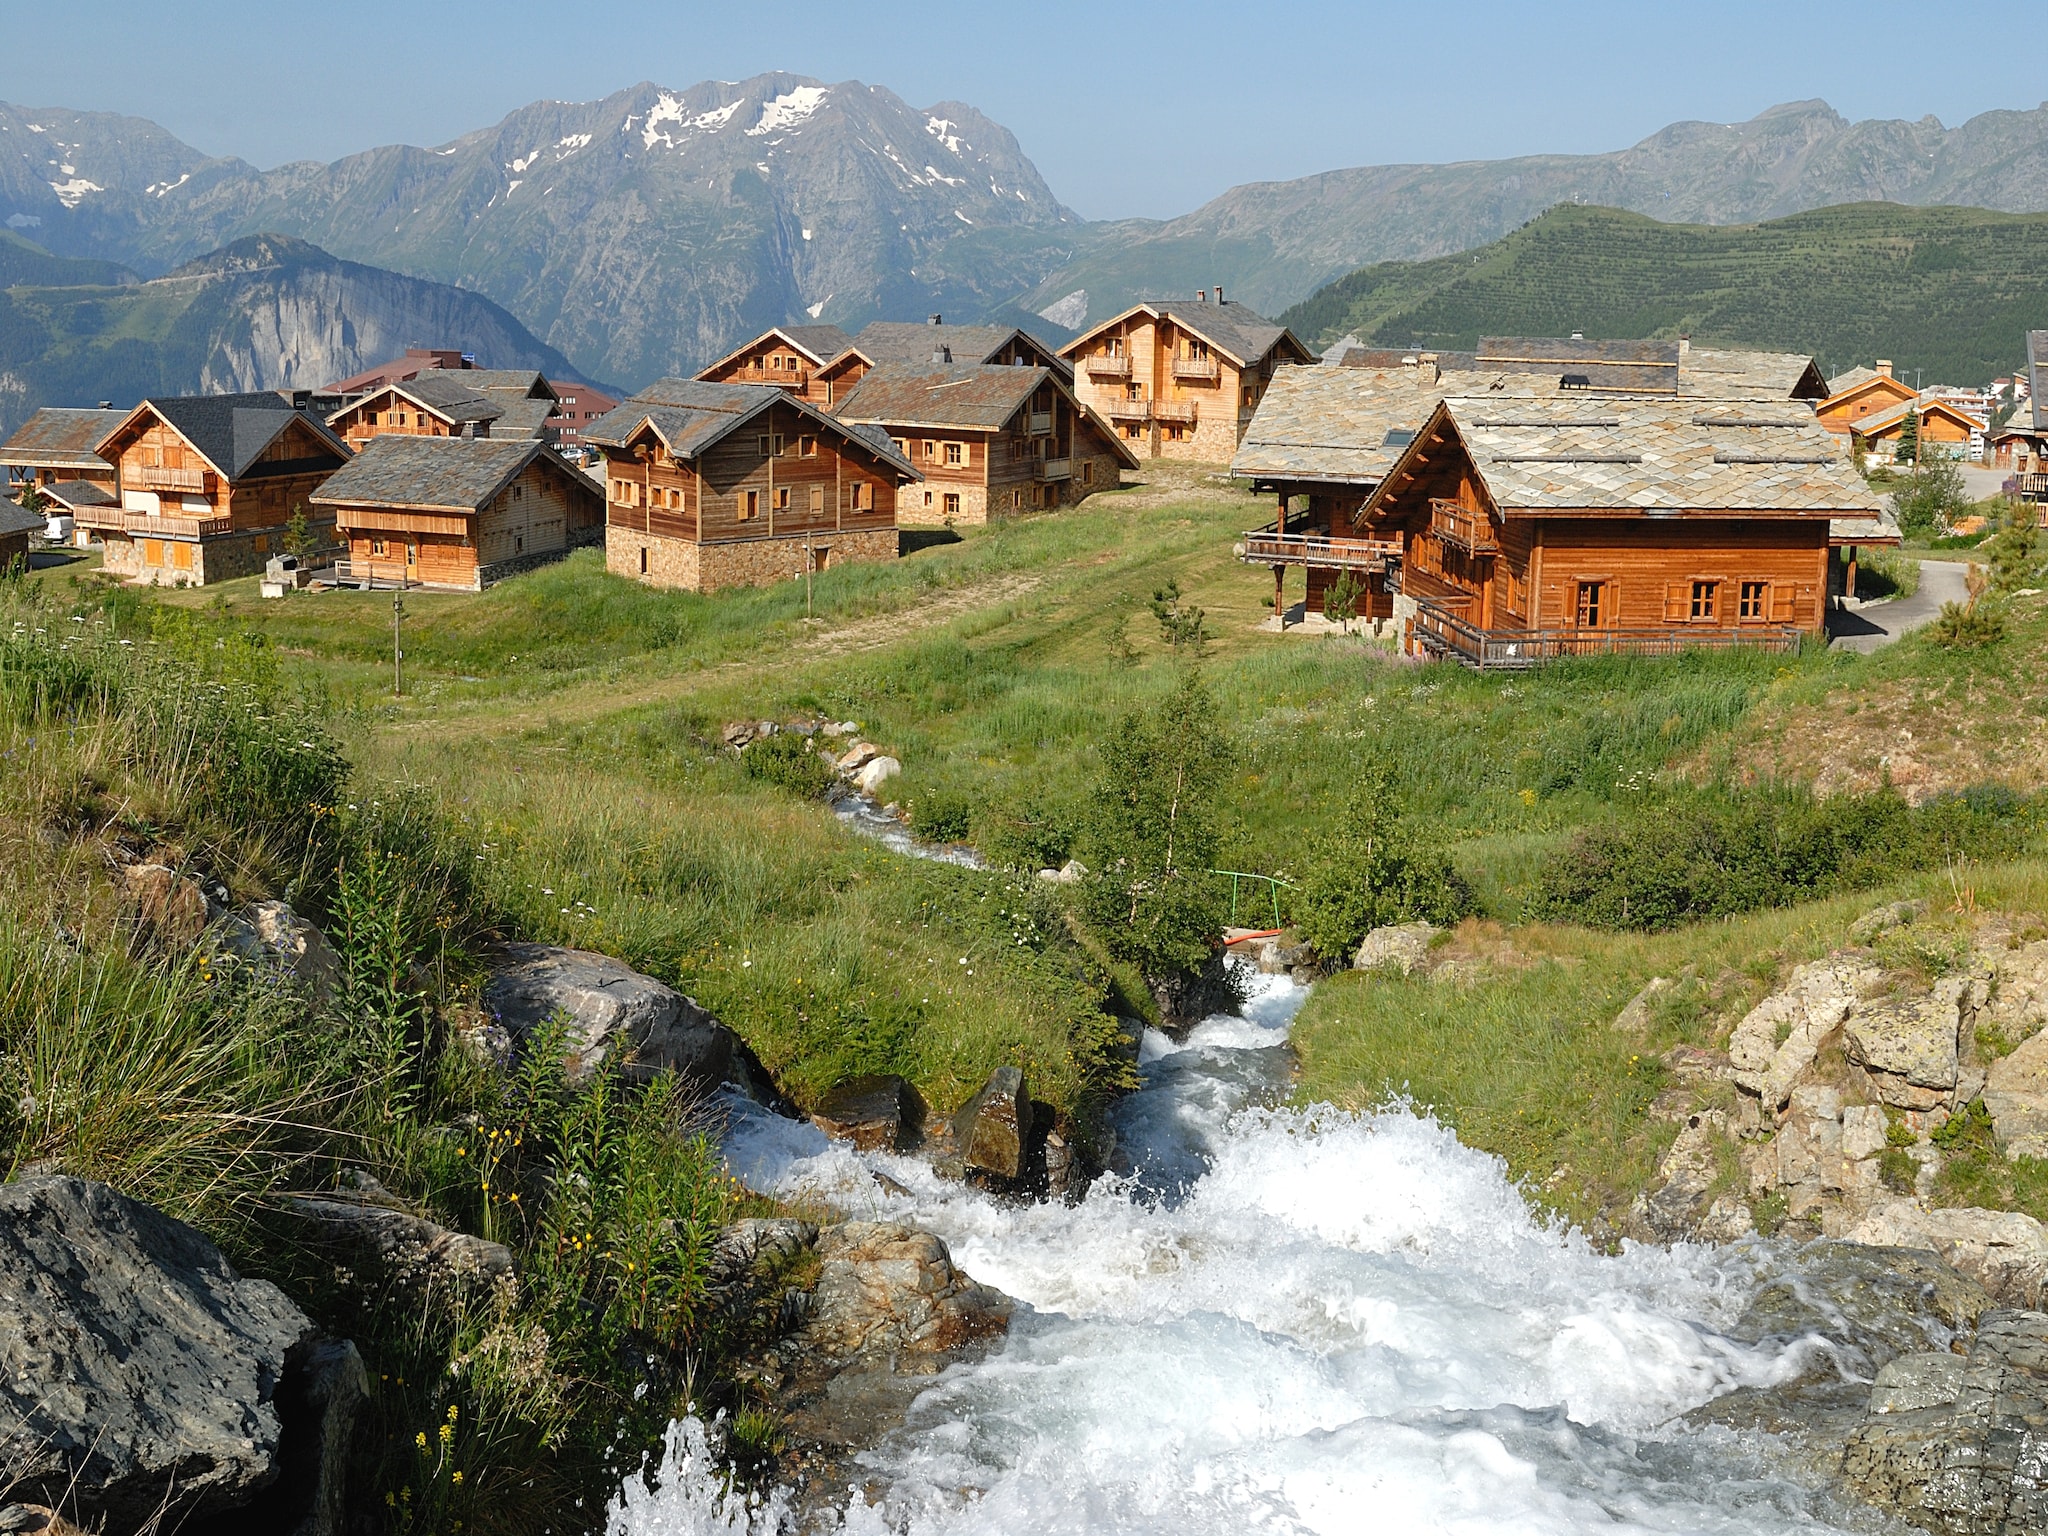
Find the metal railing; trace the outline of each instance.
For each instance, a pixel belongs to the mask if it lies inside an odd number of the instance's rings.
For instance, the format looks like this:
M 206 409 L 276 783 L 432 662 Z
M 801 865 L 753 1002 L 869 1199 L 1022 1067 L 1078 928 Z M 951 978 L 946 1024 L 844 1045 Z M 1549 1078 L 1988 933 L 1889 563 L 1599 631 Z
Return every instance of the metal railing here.
M 1174 358 L 1171 364 L 1172 376 L 1178 380 L 1187 380 L 1213 383 L 1220 379 L 1220 364 L 1212 359 Z
M 1256 873 L 1215 869 L 1206 871 L 1213 875 L 1231 877 L 1231 891 L 1229 925 L 1235 928 L 1238 913 L 1239 883 L 1245 881 L 1265 884 L 1270 893 L 1276 929 L 1282 925 L 1278 895 L 1280 888 L 1295 889 L 1295 883 L 1280 878 Z
M 1268 530 L 1244 533 L 1237 557 L 1245 563 L 1272 565 L 1297 565 L 1382 571 L 1403 553 L 1398 540 L 1345 539 L 1311 534 L 1279 534 Z
M 1432 531 L 1439 541 L 1473 555 L 1498 553 L 1499 545 L 1490 517 L 1486 513 L 1466 508 L 1454 501 L 1432 498 L 1430 502 Z
M 1452 614 L 1434 603 L 1419 603 L 1413 629 L 1415 642 L 1431 654 L 1457 660 L 1476 670 L 1524 670 L 1553 660 L 1593 655 L 1671 656 L 1694 650 L 1754 649 L 1769 652 L 1788 652 L 1798 648 L 1802 632 L 1790 626 L 1754 626 L 1743 628 L 1484 630 Z
M 1132 370 L 1131 360 L 1128 355 L 1100 356 L 1089 356 L 1084 361 L 1085 370 L 1093 377 L 1128 378 Z

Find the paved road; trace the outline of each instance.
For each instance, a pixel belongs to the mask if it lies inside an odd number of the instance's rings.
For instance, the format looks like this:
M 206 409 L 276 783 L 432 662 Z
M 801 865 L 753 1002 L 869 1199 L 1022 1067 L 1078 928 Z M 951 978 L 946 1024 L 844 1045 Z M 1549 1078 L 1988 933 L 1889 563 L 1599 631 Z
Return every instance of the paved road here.
M 1965 602 L 1967 562 L 1923 560 L 1919 564 L 1920 582 L 1913 596 L 1871 603 L 1858 609 L 1835 609 L 1828 614 L 1827 625 L 1831 648 L 1870 653 L 1933 620 L 1947 601 Z

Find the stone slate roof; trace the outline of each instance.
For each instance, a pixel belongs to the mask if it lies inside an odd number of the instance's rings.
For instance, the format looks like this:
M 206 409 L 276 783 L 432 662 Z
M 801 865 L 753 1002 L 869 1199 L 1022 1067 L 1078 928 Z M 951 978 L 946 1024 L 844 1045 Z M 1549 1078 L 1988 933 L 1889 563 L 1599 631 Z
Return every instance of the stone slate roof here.
M 1909 411 L 1918 411 L 1923 417 L 1931 411 L 1938 411 L 1968 422 L 1980 430 L 1988 426 L 1986 421 L 1950 401 L 1934 398 L 1917 397 L 1899 403 L 1883 411 L 1859 418 L 1850 424 L 1851 433 L 1866 435 L 1900 423 Z
M 973 363 L 932 366 L 903 363 L 876 365 L 833 411 L 844 421 L 892 425 L 993 431 L 1001 429 L 1048 379 L 1055 377 L 1049 369 Z
M 126 419 L 125 413 L 111 410 L 45 407 L 35 412 L 0 448 L 0 464 L 23 466 L 73 466 L 86 469 L 111 469 L 111 465 L 94 451 L 102 440 Z
M 1783 398 L 1822 400 L 1831 392 L 1811 355 L 1711 348 L 1692 345 L 1679 362 L 1680 394 L 1702 398 L 1729 399 L 1753 396 L 1760 399 Z
M 908 478 L 923 479 L 920 473 L 896 452 L 884 433 L 879 440 L 871 433 L 859 431 L 773 385 L 729 384 L 664 377 L 582 429 L 583 441 L 601 447 L 622 447 L 646 424 L 651 425 L 671 453 L 680 459 L 693 459 L 772 405 L 784 404 L 836 434 L 854 435 Z
M 448 373 L 470 391 L 486 393 L 504 392 L 537 399 L 557 399 L 556 391 L 540 371 L 529 369 L 492 369 L 473 368 L 458 370 L 433 370 Z
M 1446 398 L 1431 421 L 1447 420 L 1461 437 L 1490 498 L 1505 516 L 1559 509 L 1875 517 L 1883 505 L 1858 476 L 1839 437 L 1825 430 L 1803 402 L 1608 399 L 1592 400 L 1559 396 L 1548 399 Z
M 46 518 L 40 514 L 28 512 L 12 501 L 0 501 L 0 538 L 28 532 L 42 532 L 46 526 Z
M 1861 545 L 1900 545 L 1903 541 L 1895 513 L 1888 503 L 1882 503 L 1874 516 L 1837 517 L 1830 519 L 1830 544 L 1836 546 Z
M 521 398 L 504 402 L 490 427 L 490 435 L 495 438 L 543 440 L 547 422 L 552 418 L 556 404 L 555 400 Z
M 780 337 L 795 347 L 819 367 L 831 362 L 853 346 L 853 339 L 839 326 L 827 324 L 775 326 L 755 336 L 740 346 L 733 349 L 700 372 L 709 373 L 758 348 L 771 337 Z
M 50 483 L 39 488 L 47 497 L 74 512 L 86 508 L 111 508 L 119 505 L 118 498 L 101 483 L 69 480 Z
M 1643 393 L 1677 394 L 1679 387 L 1679 343 L 1650 340 L 1626 341 L 1549 338 L 1481 337 L 1477 351 L 1477 367 L 1531 373 L 1557 371 L 1562 379 L 1572 379 L 1582 388 Z
M 370 439 L 354 459 L 326 480 L 310 501 L 319 506 L 369 506 L 467 513 L 479 512 L 525 468 L 549 449 L 539 440 L 439 437 L 386 434 Z
M 330 424 L 377 396 L 386 392 L 398 395 L 454 424 L 476 421 L 493 421 L 503 412 L 506 402 L 489 398 L 464 382 L 467 373 L 447 370 L 429 370 L 412 379 L 389 384 L 356 399 L 328 416 Z
M 1086 355 L 1094 337 L 1140 312 L 1167 319 L 1198 335 L 1241 367 L 1256 363 L 1285 338 L 1293 341 L 1305 357 L 1312 355 L 1287 328 L 1269 320 L 1238 301 L 1206 302 L 1142 302 L 1090 328 L 1059 351 L 1070 362 Z
M 1041 355 L 1053 360 L 1072 375 L 1053 347 L 1019 327 L 986 326 L 879 321 L 870 323 L 852 338 L 849 346 L 872 364 L 930 365 L 934 354 L 944 346 L 957 364 L 988 363 L 1014 339 L 1020 337 Z
M 294 410 L 289 401 L 274 391 L 241 394 L 148 398 L 137 409 L 150 408 L 231 480 L 240 479 L 294 418 L 306 423 L 331 445 L 337 459 L 345 460 L 351 455 L 347 445 L 315 414 Z

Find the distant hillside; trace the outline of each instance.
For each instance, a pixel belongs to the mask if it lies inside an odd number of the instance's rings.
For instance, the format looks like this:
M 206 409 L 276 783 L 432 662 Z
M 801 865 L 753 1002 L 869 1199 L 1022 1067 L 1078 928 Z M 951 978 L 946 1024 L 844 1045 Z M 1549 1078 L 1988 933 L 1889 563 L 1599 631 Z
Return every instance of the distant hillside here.
M 492 366 L 529 366 L 567 377 L 577 371 L 494 303 L 460 289 L 341 260 L 289 236 L 251 236 L 147 283 L 108 263 L 54 257 L 13 236 L 0 241 L 0 373 L 0 433 L 9 432 L 40 405 L 88 405 L 105 398 L 124 406 L 147 394 L 316 387 L 422 344 L 460 347 Z M 32 274 L 39 281 L 25 287 L 17 273 Z
M 1734 228 L 1668 224 L 1612 208 L 1563 207 L 1481 250 L 1423 262 L 1378 264 L 1355 271 L 1280 316 L 1314 346 L 1348 333 L 1385 346 L 1473 347 L 1481 335 L 1568 335 L 1631 339 L 1689 334 L 1697 341 L 1809 352 L 1830 372 L 1883 355 L 1929 382 L 1974 383 L 2020 364 L 2024 331 L 2048 325 L 2048 216 L 1866 202 Z
M 1485 245 L 1561 202 L 1624 208 L 1663 219 L 1721 225 L 1757 221 L 1836 204 L 1880 200 L 1913 205 L 1963 205 L 2017 212 L 2048 210 L 2048 109 L 1986 112 L 1951 130 L 1935 119 L 1848 121 L 1819 100 L 1777 106 L 1742 124 L 1678 122 L 1625 150 L 1593 155 L 1534 155 L 1508 160 L 1348 168 L 1294 180 L 1241 185 L 1176 220 L 1088 226 L 1074 259 L 1045 279 L 1022 303 L 1041 312 L 1080 292 L 1078 307 L 1097 320 L 1139 297 L 1176 296 L 1221 282 L 1231 294 L 1271 314 L 1363 263 L 1430 258 Z

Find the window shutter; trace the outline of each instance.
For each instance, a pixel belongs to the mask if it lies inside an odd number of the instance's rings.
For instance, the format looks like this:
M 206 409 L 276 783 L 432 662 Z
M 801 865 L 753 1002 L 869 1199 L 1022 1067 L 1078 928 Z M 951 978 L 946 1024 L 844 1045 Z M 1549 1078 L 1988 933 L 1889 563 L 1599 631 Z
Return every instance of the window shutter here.
M 1665 622 L 1670 623 L 1681 623 L 1688 620 L 1690 612 L 1690 582 L 1673 582 L 1668 584 L 1664 612 Z
M 1773 622 L 1786 623 L 1792 621 L 1794 614 L 1794 591 L 1789 584 L 1774 583 L 1769 588 L 1769 611 Z

